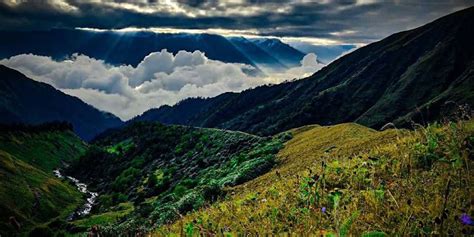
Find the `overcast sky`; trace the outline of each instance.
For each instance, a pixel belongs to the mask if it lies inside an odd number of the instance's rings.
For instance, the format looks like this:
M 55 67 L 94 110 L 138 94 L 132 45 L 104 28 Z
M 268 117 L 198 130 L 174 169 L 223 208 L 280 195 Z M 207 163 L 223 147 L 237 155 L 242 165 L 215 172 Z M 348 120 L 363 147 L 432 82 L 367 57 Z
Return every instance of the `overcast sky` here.
M 226 34 L 272 36 L 282 37 L 288 41 L 299 39 L 319 44 L 363 44 L 377 40 L 396 32 L 419 26 L 449 13 L 474 5 L 473 0 L 345 0 L 341 1 L 327 0 L 280 0 L 276 1 L 256 0 L 180 0 L 176 1 L 162 0 L 35 0 L 31 1 L 17 0 L 0 0 L 0 29 L 8 29 L 23 30 L 57 28 L 89 28 L 112 29 L 135 28 L 151 28 L 168 31 L 179 31 L 179 29 L 212 31 Z

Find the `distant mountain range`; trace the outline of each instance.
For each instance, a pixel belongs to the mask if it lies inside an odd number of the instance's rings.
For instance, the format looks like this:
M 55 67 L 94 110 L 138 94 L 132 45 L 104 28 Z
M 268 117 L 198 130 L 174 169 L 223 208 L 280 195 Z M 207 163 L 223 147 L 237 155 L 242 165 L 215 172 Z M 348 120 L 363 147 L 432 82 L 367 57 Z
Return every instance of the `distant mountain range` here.
M 472 25 L 474 25 L 474 8 L 472 7 L 439 19 L 416 29 L 394 34 L 380 41 L 361 48 L 337 60 L 306 79 L 270 86 L 264 86 L 238 93 L 227 93 L 210 99 L 198 98 L 185 100 L 172 107 L 164 106 L 146 112 L 131 121 L 158 121 L 171 124 L 181 124 L 204 127 L 215 127 L 248 132 L 261 135 L 274 134 L 292 128 L 308 124 L 328 125 L 352 121 L 378 129 L 390 121 L 398 125 L 407 125 L 410 121 L 427 122 L 442 117 L 444 110 L 455 104 L 474 104 L 474 45 L 472 41 Z
M 311 53 L 315 53 L 319 61 L 324 64 L 328 64 L 337 58 L 350 51 L 356 48 L 356 45 L 347 44 L 339 45 L 314 45 L 304 42 L 291 42 L 290 46 L 306 54 Z
M 27 77 L 15 70 L 0 65 L 0 123 L 5 124 L 19 123 L 36 124 L 53 121 L 66 121 L 72 123 L 75 132 L 83 139 L 88 140 L 108 128 L 115 127 L 121 125 L 122 121 L 114 115 L 100 111 L 89 105 L 77 98 L 66 94 L 45 83 L 35 81 Z
M 305 54 L 288 45 L 283 43 L 277 39 L 247 39 L 243 37 L 230 37 L 229 40 L 240 52 L 247 56 L 252 61 L 251 63 L 260 67 L 268 68 L 279 71 L 285 70 L 291 67 L 295 67 L 300 65 L 301 60 Z
M 277 39 L 246 39 L 242 37 L 232 37 L 228 38 L 213 34 L 163 33 L 145 32 L 122 32 L 55 29 L 56 30 L 27 32 L 19 31 L 0 31 L 0 58 L 5 58 L 24 53 L 29 53 L 53 57 L 55 59 L 63 59 L 74 53 L 80 53 L 115 65 L 128 64 L 135 66 L 148 54 L 166 49 L 170 52 L 176 53 L 181 50 L 192 52 L 196 50 L 204 52 L 209 59 L 232 63 L 243 63 L 257 67 L 262 66 L 277 69 L 298 66 L 305 54 Z

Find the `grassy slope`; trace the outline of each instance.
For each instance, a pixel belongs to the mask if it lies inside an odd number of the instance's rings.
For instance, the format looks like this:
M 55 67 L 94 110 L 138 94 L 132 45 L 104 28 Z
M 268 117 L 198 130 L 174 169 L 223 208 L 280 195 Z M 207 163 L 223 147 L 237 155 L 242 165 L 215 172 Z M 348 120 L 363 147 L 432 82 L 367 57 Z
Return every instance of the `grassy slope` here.
M 292 130 L 294 138 L 287 142 L 284 149 L 278 153 L 279 165 L 270 172 L 233 189 L 233 195 L 209 207 L 187 215 L 179 221 L 156 230 L 155 235 L 168 235 L 172 233 L 178 233 L 190 235 L 216 233 L 306 233 L 337 234 L 344 236 L 349 234 L 358 235 L 372 231 L 380 231 L 392 235 L 396 234 L 439 233 L 459 235 L 470 231 L 472 234 L 473 229 L 460 223 L 459 218 L 462 213 L 473 214 L 473 204 L 472 160 L 474 137 L 474 122 L 462 123 L 441 126 L 435 125 L 412 132 L 392 129 L 380 132 L 355 124 L 342 124 L 328 127 L 310 126 Z
M 28 232 L 33 226 L 45 224 L 57 217 L 65 217 L 73 211 L 82 201 L 81 195 L 74 186 L 62 182 L 54 177 L 52 169 L 60 166 L 61 161 L 69 162 L 77 158 L 85 149 L 85 144 L 75 135 L 69 131 L 44 131 L 35 133 L 23 132 L 7 132 L 0 134 L 0 210 L 0 233 L 11 234 L 15 230 L 9 223 L 9 217 L 14 216 L 22 225 L 21 233 Z

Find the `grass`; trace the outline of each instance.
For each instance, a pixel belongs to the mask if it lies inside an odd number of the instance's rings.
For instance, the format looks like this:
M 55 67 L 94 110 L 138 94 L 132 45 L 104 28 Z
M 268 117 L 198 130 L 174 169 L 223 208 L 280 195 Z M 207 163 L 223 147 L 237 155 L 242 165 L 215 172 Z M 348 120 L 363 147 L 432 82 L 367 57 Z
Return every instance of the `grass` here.
M 19 132 L 7 132 L 0 135 L 0 150 L 7 152 L 19 159 L 38 168 L 48 172 L 61 166 L 61 162 L 69 163 L 76 159 L 85 152 L 86 144 L 79 139 L 72 131 L 48 131 L 36 133 L 32 133 L 21 131 Z
M 68 131 L 48 131 L 31 133 L 25 132 L 11 132 L 0 134 L 0 137 L 0 235 L 14 235 L 20 233 L 25 234 L 37 226 L 45 226 L 57 219 L 65 219 L 76 207 L 82 203 L 82 196 L 73 185 L 61 181 L 53 176 L 52 169 L 60 166 L 61 162 L 66 162 L 77 158 L 85 149 L 85 144 L 76 136 Z M 15 230 L 14 226 L 9 224 L 12 217 L 21 224 L 21 230 Z
M 115 210 L 114 210 L 96 215 L 89 216 L 83 219 L 78 220 L 73 222 L 73 224 L 79 227 L 88 227 L 96 225 L 104 225 L 109 223 L 113 223 L 126 216 L 131 213 L 134 209 L 133 203 L 129 202 L 125 202 L 127 203 L 121 203 L 115 207 Z
M 421 127 L 414 131 L 391 129 L 380 132 L 352 123 L 325 127 L 315 126 L 308 126 L 292 130 L 293 137 L 277 155 L 278 166 L 271 171 L 246 183 L 227 190 L 231 194 L 213 204 L 186 215 L 176 222 L 158 228 L 153 234 L 160 235 L 181 234 L 191 236 L 203 235 L 282 234 L 318 234 L 330 236 L 346 236 L 353 235 L 373 236 L 396 235 L 461 235 L 473 233 L 473 227 L 462 223 L 459 219 L 463 213 L 473 216 L 473 184 L 472 179 L 474 132 L 474 121 L 466 122 L 451 122 L 443 124 L 433 124 L 425 128 Z

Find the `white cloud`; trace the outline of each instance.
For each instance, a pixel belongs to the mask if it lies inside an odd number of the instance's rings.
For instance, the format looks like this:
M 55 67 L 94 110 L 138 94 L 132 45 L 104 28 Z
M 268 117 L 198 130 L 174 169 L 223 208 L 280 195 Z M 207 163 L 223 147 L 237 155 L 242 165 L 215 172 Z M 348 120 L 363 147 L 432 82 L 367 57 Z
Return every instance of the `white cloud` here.
M 0 60 L 0 64 L 16 69 L 33 79 L 47 83 L 66 93 L 80 98 L 84 101 L 102 110 L 111 112 L 125 120 L 129 119 L 151 108 L 158 107 L 165 104 L 174 104 L 188 97 L 210 97 L 231 91 L 237 92 L 264 84 L 279 83 L 286 80 L 305 77 L 311 75 L 324 65 L 318 64 L 315 54 L 308 54 L 302 59 L 300 67 L 292 68 L 284 72 L 275 73 L 265 76 L 250 76 L 244 72 L 254 68 L 244 64 L 222 62 L 208 59 L 201 51 L 188 52 L 181 51 L 174 55 L 165 50 L 148 54 L 135 68 L 129 65 L 113 66 L 99 60 L 83 55 L 74 54 L 66 60 L 56 61 L 49 57 L 27 54 L 23 54 Z
M 273 83 L 280 83 L 287 80 L 298 79 L 304 78 L 310 76 L 322 68 L 325 64 L 318 63 L 316 54 L 312 53 L 307 53 L 300 62 L 301 66 L 291 68 L 283 72 L 275 72 L 269 75 L 265 80 L 265 81 Z

